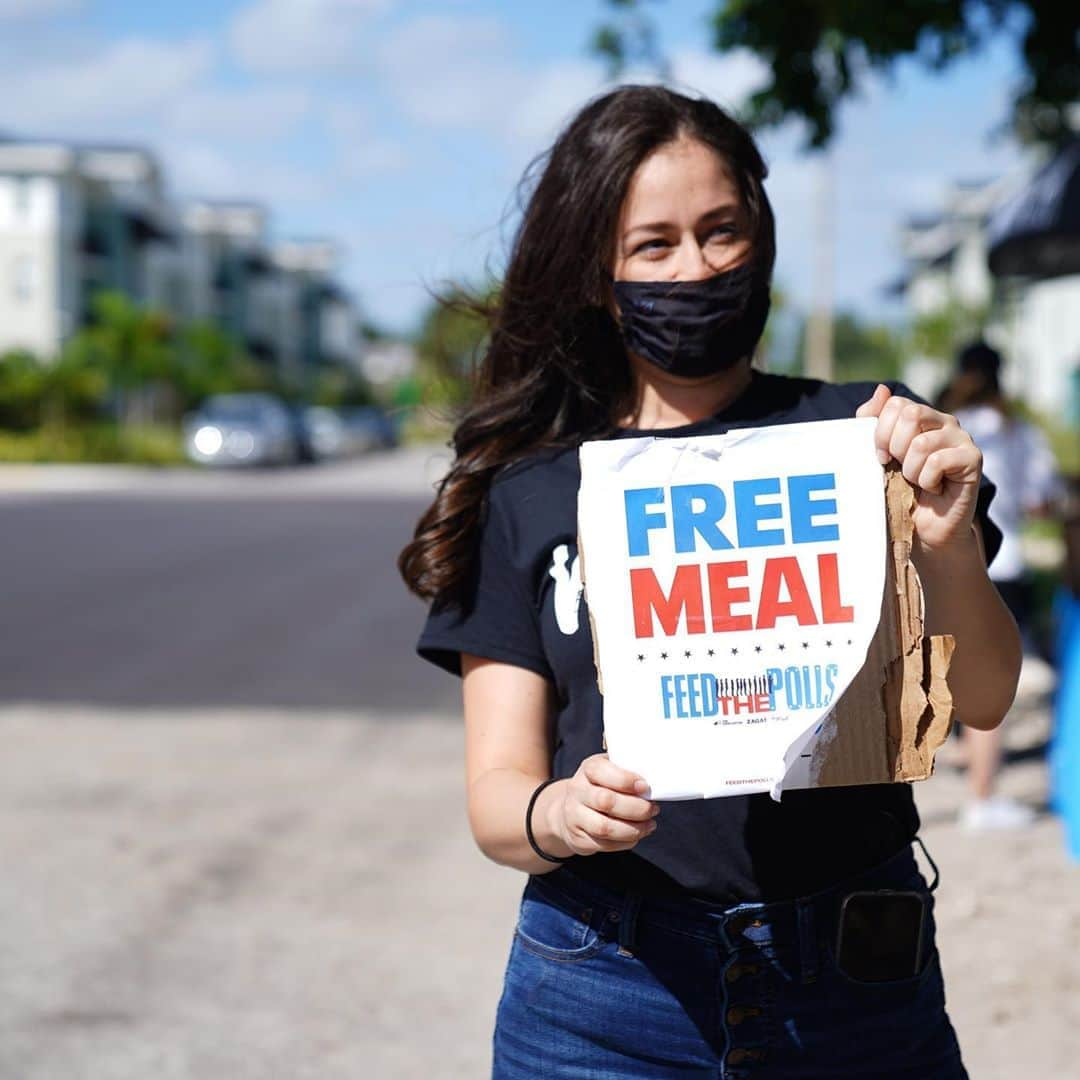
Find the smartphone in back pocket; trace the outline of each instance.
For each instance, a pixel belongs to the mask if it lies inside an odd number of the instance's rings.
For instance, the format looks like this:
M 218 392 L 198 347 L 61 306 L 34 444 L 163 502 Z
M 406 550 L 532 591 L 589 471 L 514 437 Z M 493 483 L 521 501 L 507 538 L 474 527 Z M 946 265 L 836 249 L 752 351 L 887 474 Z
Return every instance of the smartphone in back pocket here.
M 920 972 L 927 910 L 927 897 L 920 892 L 897 890 L 855 891 L 845 896 L 841 904 L 836 949 L 836 958 L 839 969 L 850 978 L 868 982 L 890 981 L 913 977 Z

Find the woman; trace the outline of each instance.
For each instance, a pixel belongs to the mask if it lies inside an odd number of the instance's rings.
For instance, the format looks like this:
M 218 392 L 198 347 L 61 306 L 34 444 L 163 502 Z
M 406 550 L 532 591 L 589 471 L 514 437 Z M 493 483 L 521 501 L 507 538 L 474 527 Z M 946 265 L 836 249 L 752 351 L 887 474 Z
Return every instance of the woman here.
M 980 454 L 954 420 L 891 386 L 836 386 L 753 371 L 750 358 L 764 326 L 774 254 L 773 217 L 762 185 L 766 168 L 749 134 L 714 105 L 655 87 L 626 86 L 587 104 L 553 145 L 524 212 L 496 308 L 475 400 L 454 433 L 455 462 L 398 563 L 409 588 L 433 602 L 418 652 L 463 678 L 469 819 L 478 845 L 489 858 L 529 874 L 495 1025 L 495 1077 L 964 1077 L 944 1004 L 928 890 L 911 854 L 918 821 L 908 787 L 889 785 L 785 793 L 779 804 L 762 795 L 655 804 L 645 778 L 619 768 L 603 754 L 601 709 L 576 551 L 577 448 L 585 438 L 698 434 L 816 419 L 874 415 L 879 458 L 895 457 L 919 486 L 914 554 L 926 591 L 926 627 L 957 637 L 951 682 L 957 708 L 972 726 L 993 728 L 1012 701 L 1020 653 L 1016 628 L 986 576 L 981 534 L 994 549 L 998 536 L 984 514 L 993 489 L 980 478 Z M 910 937 L 909 967 L 862 954 L 839 968 L 836 953 L 841 901 L 853 891 L 910 890 L 927 913 L 923 936 L 870 922 L 869 949 Z

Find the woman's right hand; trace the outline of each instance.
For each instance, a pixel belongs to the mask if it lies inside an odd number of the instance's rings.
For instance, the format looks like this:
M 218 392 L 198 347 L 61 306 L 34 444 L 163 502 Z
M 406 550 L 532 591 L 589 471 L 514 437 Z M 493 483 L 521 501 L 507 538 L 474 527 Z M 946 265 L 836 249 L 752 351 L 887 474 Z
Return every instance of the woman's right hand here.
M 641 790 L 649 790 L 643 777 L 612 764 L 605 752 L 585 758 L 574 775 L 563 784 L 553 785 L 557 794 L 550 811 L 552 827 L 559 837 L 575 854 L 586 855 L 630 849 L 655 830 L 660 805 L 637 794 L 636 784 L 645 785 Z

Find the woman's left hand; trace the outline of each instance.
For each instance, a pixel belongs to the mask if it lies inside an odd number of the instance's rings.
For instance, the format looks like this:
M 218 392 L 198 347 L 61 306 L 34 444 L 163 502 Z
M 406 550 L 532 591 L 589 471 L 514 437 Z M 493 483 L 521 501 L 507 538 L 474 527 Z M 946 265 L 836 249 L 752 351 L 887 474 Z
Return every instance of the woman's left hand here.
M 872 397 L 857 408 L 856 417 L 877 417 L 875 441 L 880 461 L 885 464 L 893 458 L 901 465 L 902 473 L 917 489 L 913 523 L 917 538 L 924 549 L 939 550 L 970 540 L 982 468 L 982 453 L 953 416 L 901 396 L 894 396 L 886 386 L 879 384 Z

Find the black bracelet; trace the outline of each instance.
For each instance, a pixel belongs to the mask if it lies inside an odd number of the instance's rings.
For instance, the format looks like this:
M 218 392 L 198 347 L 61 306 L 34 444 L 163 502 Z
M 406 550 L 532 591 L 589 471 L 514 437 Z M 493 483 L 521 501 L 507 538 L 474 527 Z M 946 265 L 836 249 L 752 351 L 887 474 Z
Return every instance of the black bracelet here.
M 530 845 L 537 855 L 549 862 L 558 863 L 569 861 L 573 856 L 562 858 L 551 856 L 540 849 L 533 834 L 531 823 L 531 814 L 538 796 L 545 787 L 556 782 L 559 778 L 552 777 L 544 781 L 534 790 L 528 804 L 525 816 L 525 830 Z

